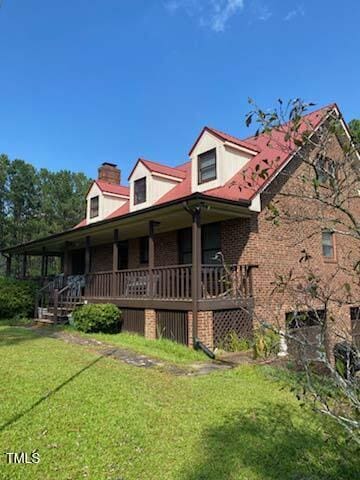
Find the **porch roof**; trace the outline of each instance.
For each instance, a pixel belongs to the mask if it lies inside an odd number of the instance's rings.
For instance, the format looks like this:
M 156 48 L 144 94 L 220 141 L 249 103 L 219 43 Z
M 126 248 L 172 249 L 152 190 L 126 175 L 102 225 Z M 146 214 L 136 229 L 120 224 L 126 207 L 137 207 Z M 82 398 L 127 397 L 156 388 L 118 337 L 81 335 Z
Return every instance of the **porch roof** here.
M 193 207 L 201 205 L 203 207 L 202 220 L 203 224 L 239 217 L 248 217 L 254 214 L 249 208 L 251 202 L 247 200 L 234 201 L 227 199 L 218 199 L 205 194 L 195 193 L 182 198 L 146 208 L 139 211 L 131 212 L 120 217 L 107 219 L 58 233 L 45 237 L 0 250 L 2 254 L 16 254 L 41 255 L 45 253 L 49 255 L 60 255 L 65 249 L 66 244 L 71 249 L 84 248 L 86 236 L 91 236 L 91 245 L 98 245 L 112 242 L 114 229 L 119 229 L 119 240 L 139 237 L 148 235 L 148 225 L 151 220 L 159 222 L 155 232 L 158 233 L 181 229 L 191 225 L 191 217 L 184 206 Z

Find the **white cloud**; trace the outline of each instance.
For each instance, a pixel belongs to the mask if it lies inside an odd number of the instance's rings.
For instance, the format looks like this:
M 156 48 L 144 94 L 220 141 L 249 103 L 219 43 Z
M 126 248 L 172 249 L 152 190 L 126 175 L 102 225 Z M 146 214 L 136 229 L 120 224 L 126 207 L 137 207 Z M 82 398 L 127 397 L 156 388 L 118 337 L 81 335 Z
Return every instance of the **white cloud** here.
M 285 15 L 284 19 L 285 21 L 289 21 L 293 19 L 297 16 L 304 16 L 305 14 L 304 8 L 302 5 L 298 5 L 295 9 L 291 10 Z
M 166 0 L 164 4 L 166 9 L 172 14 L 182 10 L 189 16 L 198 18 L 199 25 L 211 28 L 214 32 L 220 32 L 224 31 L 230 18 L 242 11 L 244 7 L 244 0 Z
M 226 24 L 231 17 L 243 9 L 244 5 L 243 0 L 227 0 L 224 5 L 220 5 L 224 2 L 219 1 L 215 3 L 216 7 L 215 9 L 216 11 L 213 16 L 211 20 L 211 26 L 214 31 L 219 32 L 224 31 Z
M 257 19 L 261 21 L 265 21 L 269 20 L 272 15 L 271 11 L 269 9 L 266 5 L 258 5 L 255 12 Z

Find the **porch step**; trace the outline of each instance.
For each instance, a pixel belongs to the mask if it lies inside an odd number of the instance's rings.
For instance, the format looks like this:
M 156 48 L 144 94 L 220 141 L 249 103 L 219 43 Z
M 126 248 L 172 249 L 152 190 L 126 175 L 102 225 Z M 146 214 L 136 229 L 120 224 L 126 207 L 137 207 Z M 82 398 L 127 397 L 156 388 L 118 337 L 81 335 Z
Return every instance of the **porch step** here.
M 54 324 L 54 321 L 47 319 L 43 318 L 39 318 L 35 320 L 35 324 L 40 324 L 38 325 L 45 324 L 52 324 L 50 325 Z
M 46 308 L 38 308 L 38 316 L 37 320 L 40 322 L 54 324 L 54 313 L 55 307 L 50 306 Z M 57 308 L 57 323 L 63 324 L 68 323 L 69 319 L 69 315 L 71 315 L 73 309 L 66 308 L 62 306 Z

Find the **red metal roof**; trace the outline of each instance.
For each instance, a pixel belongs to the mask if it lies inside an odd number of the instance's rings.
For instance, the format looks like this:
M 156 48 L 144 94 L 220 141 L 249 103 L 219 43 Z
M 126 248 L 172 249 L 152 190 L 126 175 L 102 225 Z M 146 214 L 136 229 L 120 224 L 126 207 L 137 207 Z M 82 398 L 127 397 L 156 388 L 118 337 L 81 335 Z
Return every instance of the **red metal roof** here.
M 125 214 L 129 213 L 129 201 L 125 201 L 127 202 L 113 212 L 107 217 L 106 217 L 107 219 L 119 217 Z
M 200 133 L 189 152 L 190 157 L 197 144 L 205 131 L 207 131 L 211 133 L 222 140 L 235 144 L 246 149 L 254 151 L 255 155 L 259 150 L 253 145 L 244 140 L 238 138 L 228 134 L 216 129 L 206 126 L 205 126 Z
M 118 195 L 129 197 L 130 193 L 130 190 L 128 186 L 126 186 L 114 184 L 109 183 L 102 180 L 95 180 L 94 183 L 96 183 L 102 192 L 115 194 Z
M 145 166 L 149 171 L 154 172 L 173 177 L 181 179 L 185 179 L 185 175 L 181 167 L 170 167 L 159 163 L 144 159 L 145 158 L 139 158 L 131 172 L 129 176 L 129 180 L 139 162 L 145 165 Z
M 183 181 L 174 187 L 157 201 L 156 204 L 160 204 L 185 197 L 192 193 L 191 188 L 191 163 L 190 161 L 180 167 L 184 169 L 185 177 Z
M 223 186 L 207 191 L 207 194 L 222 198 L 234 200 L 242 199 L 247 200 L 251 199 L 272 180 L 276 174 L 286 163 L 289 158 L 297 151 L 298 147 L 291 141 L 285 141 L 285 135 L 288 130 L 285 123 L 281 131 L 275 131 L 268 134 L 262 134 L 256 137 L 250 137 L 245 140 L 253 144 L 259 149 L 259 153 L 255 156 L 236 174 Z M 299 136 L 307 130 L 316 128 L 330 111 L 336 107 L 335 103 L 303 116 L 302 124 L 299 129 Z M 269 168 L 267 178 L 263 179 L 256 175 L 255 181 L 251 176 L 258 164 L 261 171 L 264 168 Z M 249 181 L 252 185 L 247 185 Z
M 253 156 L 245 166 L 228 181 L 225 185 L 212 189 L 203 192 L 204 194 L 229 200 L 251 200 L 262 189 L 266 187 L 297 150 L 299 148 L 291 141 L 285 140 L 287 123 L 280 131 L 275 131 L 241 140 L 219 131 L 205 127 L 202 132 L 206 129 L 225 140 L 240 145 L 257 153 Z M 170 167 L 143 159 L 139 159 L 137 163 L 141 161 L 149 170 L 166 175 L 176 177 L 182 180 L 156 202 L 157 205 L 187 197 L 192 193 L 191 184 L 191 160 L 177 167 Z M 299 131 L 299 135 L 310 129 L 315 129 L 332 109 L 337 108 L 336 104 L 332 104 L 304 116 Z M 103 191 L 129 196 L 129 187 L 113 185 L 97 180 L 96 182 Z M 116 218 L 129 213 L 129 200 L 123 205 L 106 218 Z M 257 165 L 261 168 L 268 168 L 267 178 L 263 179 L 256 177 L 255 181 L 251 175 Z M 85 219 L 73 228 L 78 228 L 87 224 Z M 251 179 L 251 186 L 247 184 Z
M 73 229 L 76 229 L 87 225 L 87 223 L 86 218 L 82 220 L 79 223 L 73 227 Z

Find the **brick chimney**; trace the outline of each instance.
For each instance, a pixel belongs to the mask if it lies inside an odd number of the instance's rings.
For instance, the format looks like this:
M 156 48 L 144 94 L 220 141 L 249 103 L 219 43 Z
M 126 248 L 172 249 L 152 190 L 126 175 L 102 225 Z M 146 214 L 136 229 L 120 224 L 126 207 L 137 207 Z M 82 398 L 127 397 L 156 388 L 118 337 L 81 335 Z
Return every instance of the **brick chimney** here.
M 105 162 L 99 167 L 98 172 L 98 179 L 104 181 L 108 183 L 119 185 L 121 180 L 121 171 L 118 169 L 116 164 L 114 164 L 107 162 Z

